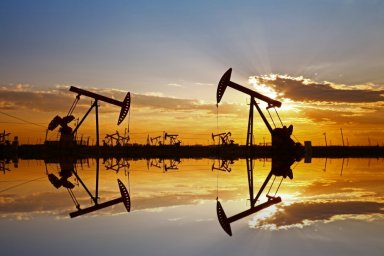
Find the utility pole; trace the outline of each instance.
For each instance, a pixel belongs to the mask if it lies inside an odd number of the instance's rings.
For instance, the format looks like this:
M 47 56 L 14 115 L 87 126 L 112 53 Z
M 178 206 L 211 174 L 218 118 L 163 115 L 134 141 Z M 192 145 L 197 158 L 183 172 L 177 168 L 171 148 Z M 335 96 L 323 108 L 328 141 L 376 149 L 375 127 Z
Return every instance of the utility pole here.
M 327 142 L 326 133 L 325 132 L 323 133 L 325 140 L 325 145 L 327 148 Z
M 342 140 L 343 148 L 345 146 L 344 141 L 342 128 L 340 128 Z

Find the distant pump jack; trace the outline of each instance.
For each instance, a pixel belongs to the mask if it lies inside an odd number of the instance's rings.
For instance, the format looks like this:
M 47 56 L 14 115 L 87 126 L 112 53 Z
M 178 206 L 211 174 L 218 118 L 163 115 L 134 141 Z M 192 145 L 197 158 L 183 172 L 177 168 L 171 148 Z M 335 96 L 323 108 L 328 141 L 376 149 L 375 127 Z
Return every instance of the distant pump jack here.
M 219 137 L 218 145 L 223 145 L 234 144 L 234 140 L 230 140 L 231 132 L 227 132 L 227 133 L 212 134 L 211 136 L 213 141 L 215 142 L 215 138 L 218 137 Z
M 162 145 L 161 137 L 163 136 L 158 136 L 156 137 L 150 137 L 151 146 L 152 145 L 160 145 L 158 146 Z
M 174 145 L 179 146 L 181 145 L 181 141 L 178 138 L 179 135 L 177 134 L 171 134 L 165 133 L 164 136 L 164 143 L 169 137 L 170 143 L 169 141 L 169 145 Z

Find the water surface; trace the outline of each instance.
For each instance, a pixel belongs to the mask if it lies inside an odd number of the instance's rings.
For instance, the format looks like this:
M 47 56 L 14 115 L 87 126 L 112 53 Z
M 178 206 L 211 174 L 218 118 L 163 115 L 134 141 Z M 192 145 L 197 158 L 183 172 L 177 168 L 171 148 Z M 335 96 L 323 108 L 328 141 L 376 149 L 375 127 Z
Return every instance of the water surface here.
M 74 185 L 73 189 L 57 188 L 49 181 L 48 175 L 59 177 L 62 166 L 58 163 L 46 163 L 40 160 L 19 160 L 16 167 L 12 162 L 3 164 L 6 168 L 0 174 L 0 222 L 1 228 L 0 243 L 2 255 L 71 255 L 104 255 L 304 255 L 382 255 L 384 248 L 382 241 L 384 233 L 384 185 L 383 159 L 313 159 L 309 165 L 302 162 L 292 164 L 293 179 L 277 177 L 270 190 L 274 175 L 255 204 L 261 204 L 268 200 L 267 195 L 281 197 L 281 202 L 232 223 L 232 236 L 228 236 L 220 225 L 216 214 L 216 201 L 220 201 L 228 217 L 249 209 L 251 205 L 246 159 L 241 159 L 223 166 L 221 161 L 210 159 L 153 160 L 125 161 L 109 160 L 104 163 L 100 160 L 99 179 L 96 183 L 96 159 L 89 159 L 76 164 L 75 169 L 78 176 L 72 175 L 66 179 Z M 128 188 L 131 206 L 130 212 L 120 203 L 73 218 L 69 214 L 77 211 L 76 200 L 80 209 L 93 207 L 96 199 L 98 205 L 120 197 L 117 178 Z M 271 159 L 254 159 L 253 186 L 255 195 L 271 170 Z M 89 195 L 81 183 L 89 190 Z M 75 198 L 74 202 L 71 197 L 71 192 Z M 281 180 L 281 185 L 275 194 Z

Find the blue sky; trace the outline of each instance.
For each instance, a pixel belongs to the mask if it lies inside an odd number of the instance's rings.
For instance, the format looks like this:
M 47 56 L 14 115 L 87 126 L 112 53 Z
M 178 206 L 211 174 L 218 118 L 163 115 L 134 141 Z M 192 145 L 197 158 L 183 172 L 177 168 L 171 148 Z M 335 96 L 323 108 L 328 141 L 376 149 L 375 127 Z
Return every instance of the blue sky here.
M 181 96 L 182 92 L 167 85 L 172 84 L 216 83 L 223 72 L 230 67 L 238 71 L 238 79 L 246 79 L 251 75 L 274 73 L 305 76 L 314 79 L 353 84 L 370 82 L 384 83 L 381 72 L 384 67 L 384 1 L 218 1 L 214 0 L 202 1 L 12 1 L 2 1 L 0 11 L 0 28 L 2 32 L 0 47 L 1 84 L 26 83 L 42 86 L 71 83 L 106 88 L 110 87 L 124 89 L 129 88 L 137 92 L 161 92 Z
M 32 106 L 41 123 L 48 123 L 57 108 L 68 108 L 74 95 L 70 94 L 56 102 L 58 85 L 65 89 L 70 85 L 114 95 L 119 99 L 123 96 L 113 94 L 110 89 L 117 89 L 134 94 L 132 100 L 133 114 L 157 123 L 143 125 L 143 119 L 133 121 L 147 133 L 147 127 L 162 126 L 161 130 L 186 131 L 181 125 L 196 128 L 196 119 L 208 135 L 216 126 L 216 112 L 213 108 L 215 103 L 216 86 L 221 76 L 228 68 L 233 67 L 232 80 L 256 90 L 262 89 L 248 82 L 250 76 L 256 76 L 255 81 L 268 81 L 259 77 L 270 74 L 286 75 L 284 80 L 266 82 L 283 102 L 283 119 L 300 126 L 295 130 L 312 134 L 310 139 L 321 143 L 325 130 L 331 130 L 338 139 L 340 127 L 350 132 L 356 143 L 367 143 L 369 135 L 378 143 L 383 144 L 384 133 L 377 126 L 384 122 L 381 116 L 384 91 L 384 1 L 374 0 L 352 0 L 232 1 L 226 0 L 166 1 L 47 1 L 5 0 L 0 2 L 0 108 L 15 116 L 28 118 Z M 224 130 L 234 130 L 245 126 L 247 96 L 228 89 L 222 103 L 238 104 L 220 108 L 220 113 L 229 114 L 230 122 L 222 121 Z M 21 127 L 9 126 L 5 128 L 19 134 L 23 132 Z M 2 116 L 8 124 L 16 120 Z M 316 132 L 307 127 L 316 126 Z

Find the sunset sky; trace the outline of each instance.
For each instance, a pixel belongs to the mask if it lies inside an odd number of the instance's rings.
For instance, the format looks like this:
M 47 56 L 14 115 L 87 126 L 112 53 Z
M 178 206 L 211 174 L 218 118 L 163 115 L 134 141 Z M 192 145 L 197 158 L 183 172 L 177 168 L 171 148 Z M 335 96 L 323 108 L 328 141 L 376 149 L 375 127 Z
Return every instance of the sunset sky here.
M 228 68 L 233 68 L 232 81 L 284 102 L 278 113 L 285 125 L 293 124 L 295 137 L 298 141 L 311 140 L 314 145 L 325 145 L 324 132 L 330 145 L 342 144 L 340 129 L 343 129 L 345 143 L 351 145 L 383 145 L 384 103 L 384 1 L 374 0 L 231 1 L 227 0 L 187 1 L 107 1 L 85 0 L 51 1 L 3 0 L 0 4 L 0 131 L 12 132 L 11 137 L 18 135 L 22 143 L 38 143 L 44 140 L 46 127 L 55 115 L 65 116 L 77 94 L 68 91 L 69 86 L 75 86 L 123 101 L 126 92 L 131 92 L 132 102 L 129 123 L 131 142 L 145 143 L 147 135 L 154 137 L 166 132 L 178 135 L 183 144 L 212 144 L 211 133 L 231 131 L 236 143 L 245 144 L 249 97 L 230 88 L 226 91 L 222 101 L 216 110 L 216 87 L 221 77 Z M 128 124 L 128 119 L 118 127 L 116 123 L 121 109 L 101 103 L 100 109 L 101 139 L 106 133 L 123 132 Z M 257 143 L 270 140 L 268 132 L 260 117 L 255 115 L 255 139 Z M 94 113 L 80 129 L 78 133 L 94 138 Z M 91 98 L 82 97 L 74 113 L 80 119 L 90 106 Z M 56 132 L 50 132 L 49 139 L 56 139 Z

